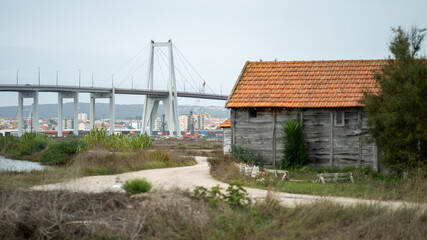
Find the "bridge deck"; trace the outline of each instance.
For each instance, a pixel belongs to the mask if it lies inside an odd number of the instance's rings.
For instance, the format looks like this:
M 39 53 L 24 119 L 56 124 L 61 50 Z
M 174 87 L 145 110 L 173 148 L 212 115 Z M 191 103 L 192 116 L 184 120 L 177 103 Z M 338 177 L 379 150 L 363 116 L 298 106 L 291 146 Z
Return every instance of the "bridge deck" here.
M 27 84 L 25 85 L 0 85 L 0 92 L 23 92 L 27 91 L 50 92 L 67 92 L 90 93 L 111 93 L 113 90 L 113 88 L 87 87 L 82 86 L 82 87 L 71 86 L 61 85 L 31 85 Z M 131 89 L 115 88 L 115 93 L 118 94 L 141 95 L 145 95 L 150 97 L 154 97 L 165 98 L 169 95 L 168 91 L 149 90 L 137 89 Z M 177 96 L 180 97 L 195 98 L 217 100 L 227 100 L 228 96 L 224 95 L 207 94 L 186 92 L 177 92 Z

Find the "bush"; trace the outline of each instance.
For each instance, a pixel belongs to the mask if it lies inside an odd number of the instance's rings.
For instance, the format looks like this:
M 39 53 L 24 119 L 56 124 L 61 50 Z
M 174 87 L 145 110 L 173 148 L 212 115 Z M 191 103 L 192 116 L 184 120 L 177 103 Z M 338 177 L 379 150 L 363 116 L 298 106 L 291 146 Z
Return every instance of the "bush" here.
M 237 145 L 233 145 L 231 149 L 231 154 L 232 152 L 233 157 L 239 161 L 252 165 L 261 166 L 263 165 L 262 162 L 263 157 L 261 153 L 253 150 L 249 148 L 244 148 Z
M 65 141 L 57 142 L 50 144 L 46 150 L 42 152 L 38 160 L 43 163 L 52 165 L 57 164 L 65 164 L 69 162 L 75 154 L 84 150 L 88 148 L 86 142 L 79 140 L 74 140 L 72 141 Z
M 151 183 L 149 183 L 145 178 L 143 179 L 137 179 L 129 180 L 124 183 L 122 187 L 126 192 L 127 194 L 132 195 L 134 194 L 148 192 L 152 187 Z
M 0 139 L 0 152 L 2 155 L 6 155 L 11 152 L 13 148 L 18 141 L 15 137 L 8 135 L 10 136 L 1 136 Z
M 282 169 L 295 168 L 300 168 L 308 164 L 308 157 L 307 148 L 304 142 L 302 126 L 298 121 L 291 119 L 282 124 L 282 134 L 284 147 L 283 152 Z
M 19 159 L 22 159 L 33 154 L 37 152 L 39 152 L 47 147 L 51 140 L 46 136 L 45 135 L 41 135 L 35 132 L 27 132 L 19 138 L 19 139 L 16 143 L 11 146 L 11 157 Z

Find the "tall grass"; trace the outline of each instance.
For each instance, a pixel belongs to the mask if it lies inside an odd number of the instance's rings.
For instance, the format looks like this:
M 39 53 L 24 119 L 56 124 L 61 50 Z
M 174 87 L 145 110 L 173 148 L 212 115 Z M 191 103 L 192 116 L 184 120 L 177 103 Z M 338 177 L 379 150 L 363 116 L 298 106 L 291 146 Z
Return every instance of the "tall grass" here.
M 101 128 L 102 129 L 94 129 L 90 131 L 90 133 L 84 136 L 83 140 L 87 142 L 88 146 L 100 146 L 106 149 L 113 151 L 122 151 L 135 150 L 139 150 L 151 147 L 153 144 L 153 138 L 145 134 L 141 134 L 136 136 L 128 136 L 117 134 L 108 135 L 105 129 Z

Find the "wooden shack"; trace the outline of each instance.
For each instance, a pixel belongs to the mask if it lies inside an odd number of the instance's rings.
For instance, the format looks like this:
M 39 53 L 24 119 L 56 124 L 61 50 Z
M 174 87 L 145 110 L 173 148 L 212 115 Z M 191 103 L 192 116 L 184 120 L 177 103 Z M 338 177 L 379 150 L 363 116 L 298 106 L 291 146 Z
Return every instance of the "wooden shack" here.
M 223 129 L 223 153 L 225 154 L 230 153 L 231 145 L 231 120 L 230 118 L 228 119 L 219 125 L 219 127 Z
M 378 88 L 375 83 L 374 72 L 379 72 L 387 61 L 381 60 L 342 60 L 340 61 L 297 61 L 265 62 L 246 62 L 240 75 L 226 103 L 226 107 L 231 109 L 231 144 L 249 148 L 259 151 L 263 154 L 263 163 L 268 166 L 280 164 L 283 156 L 282 124 L 290 118 L 296 119 L 303 123 L 304 136 L 308 149 L 309 161 L 311 165 L 324 166 L 371 166 L 377 170 L 377 149 L 375 145 L 368 141 L 368 134 L 367 117 L 363 110 L 363 105 L 360 101 L 366 91 L 377 92 Z

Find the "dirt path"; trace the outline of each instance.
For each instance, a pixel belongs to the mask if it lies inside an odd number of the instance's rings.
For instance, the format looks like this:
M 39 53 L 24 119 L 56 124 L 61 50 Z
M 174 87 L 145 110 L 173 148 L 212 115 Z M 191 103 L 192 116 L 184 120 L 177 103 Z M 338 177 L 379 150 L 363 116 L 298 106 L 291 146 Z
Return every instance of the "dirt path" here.
M 127 180 L 137 178 L 145 178 L 152 183 L 155 189 L 168 190 L 179 188 L 183 190 L 187 190 L 192 191 L 195 186 L 203 186 L 210 189 L 211 187 L 219 185 L 223 189 L 227 188 L 228 184 L 216 180 L 212 178 L 209 172 L 209 168 L 206 157 L 196 157 L 197 164 L 193 166 L 175 168 L 157 169 L 126 173 L 114 175 L 86 177 L 75 179 L 62 183 L 37 186 L 33 187 L 34 190 L 64 190 L 90 192 L 117 191 L 123 191 L 120 184 Z M 319 196 L 274 192 L 273 194 L 279 199 L 284 206 L 295 206 L 301 204 L 312 204 L 321 201 L 330 201 L 345 205 L 352 205 L 361 203 L 370 204 L 376 204 L 382 206 L 388 206 L 394 209 L 405 207 L 419 207 L 425 211 L 427 208 L 427 204 L 420 205 L 406 202 L 386 201 L 368 200 L 351 198 L 337 197 L 323 197 Z M 268 191 L 259 189 L 245 188 L 248 192 L 251 198 L 255 200 L 264 200 Z

